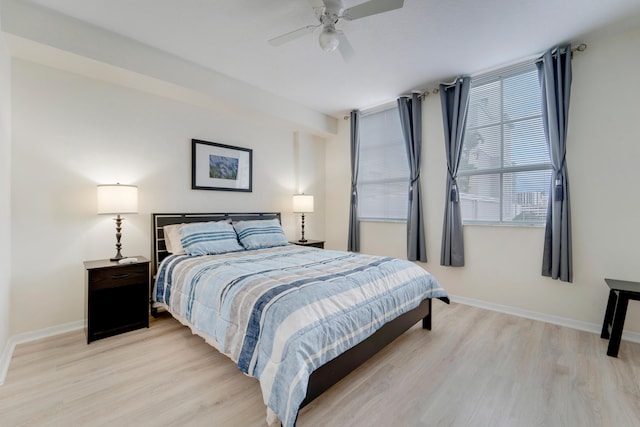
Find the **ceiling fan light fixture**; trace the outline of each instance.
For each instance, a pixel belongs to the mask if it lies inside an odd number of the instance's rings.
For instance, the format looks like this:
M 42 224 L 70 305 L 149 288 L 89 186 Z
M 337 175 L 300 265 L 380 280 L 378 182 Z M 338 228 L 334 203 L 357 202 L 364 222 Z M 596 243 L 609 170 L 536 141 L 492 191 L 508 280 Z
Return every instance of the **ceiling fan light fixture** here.
M 326 52 L 331 52 L 335 51 L 339 44 L 338 34 L 333 26 L 325 26 L 319 36 L 319 43 L 322 49 Z

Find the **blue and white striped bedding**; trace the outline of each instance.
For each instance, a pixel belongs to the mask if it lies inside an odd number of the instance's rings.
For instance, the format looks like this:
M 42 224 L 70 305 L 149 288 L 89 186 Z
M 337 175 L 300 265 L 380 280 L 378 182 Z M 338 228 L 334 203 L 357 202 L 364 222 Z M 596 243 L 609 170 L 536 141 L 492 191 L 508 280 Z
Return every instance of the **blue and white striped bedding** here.
M 410 261 L 288 245 L 279 247 L 207 256 L 172 255 L 164 260 L 157 275 L 154 293 L 155 300 L 163 305 L 177 318 L 191 327 L 193 331 L 237 363 L 241 371 L 259 380 L 264 401 L 268 408 L 268 420 L 273 423 L 275 414 L 286 427 L 294 426 L 299 407 L 305 397 L 309 376 L 314 370 L 365 339 L 390 320 L 416 307 L 426 298 L 446 297 L 447 293 L 429 273 Z

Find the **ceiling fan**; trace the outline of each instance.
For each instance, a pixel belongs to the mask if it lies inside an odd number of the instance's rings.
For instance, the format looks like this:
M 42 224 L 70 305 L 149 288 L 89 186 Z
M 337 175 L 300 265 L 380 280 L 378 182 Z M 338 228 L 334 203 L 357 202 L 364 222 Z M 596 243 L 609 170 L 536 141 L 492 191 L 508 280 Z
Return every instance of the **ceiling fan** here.
M 332 52 L 338 49 L 345 61 L 349 61 L 354 55 L 353 49 L 343 32 L 335 28 L 340 19 L 354 20 L 397 9 L 402 8 L 405 0 L 370 0 L 352 7 L 345 9 L 341 0 L 308 0 L 316 14 L 319 24 L 309 25 L 268 40 L 272 46 L 279 46 L 312 32 L 317 28 L 323 27 L 319 37 L 319 43 L 322 49 L 327 52 Z

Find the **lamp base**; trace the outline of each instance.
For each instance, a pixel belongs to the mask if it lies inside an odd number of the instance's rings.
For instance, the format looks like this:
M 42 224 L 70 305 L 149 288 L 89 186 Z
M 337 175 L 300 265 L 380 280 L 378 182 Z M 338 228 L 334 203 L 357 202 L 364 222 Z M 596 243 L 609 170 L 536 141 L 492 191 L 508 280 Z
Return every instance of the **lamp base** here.
M 304 211 L 301 215 L 301 238 L 297 241 L 300 243 L 305 243 L 307 242 L 307 238 L 306 240 L 304 235 L 305 221 L 305 216 Z
M 121 246 L 122 248 L 121 240 L 121 236 L 122 236 L 121 232 L 122 222 L 125 219 L 121 217 L 119 213 L 115 219 L 114 217 L 114 220 L 116 224 L 116 248 L 117 252 L 115 256 L 111 258 L 110 257 L 110 261 L 118 261 L 123 258 L 124 258 L 122 254 L 121 253 Z

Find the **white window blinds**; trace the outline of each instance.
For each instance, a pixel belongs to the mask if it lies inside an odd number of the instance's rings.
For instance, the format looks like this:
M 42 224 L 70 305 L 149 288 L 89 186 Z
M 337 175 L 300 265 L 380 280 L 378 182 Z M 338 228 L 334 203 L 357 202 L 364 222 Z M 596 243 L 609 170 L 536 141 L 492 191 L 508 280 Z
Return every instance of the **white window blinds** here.
M 465 135 L 457 180 L 458 184 L 463 223 L 488 223 L 530 225 L 544 225 L 551 175 L 551 166 L 543 126 L 540 85 L 535 64 L 531 63 L 472 79 Z
M 358 175 L 358 218 L 362 220 L 407 220 L 409 169 L 405 145 L 402 134 L 398 109 L 394 107 L 385 110 L 362 115 L 360 122 L 359 168 Z

